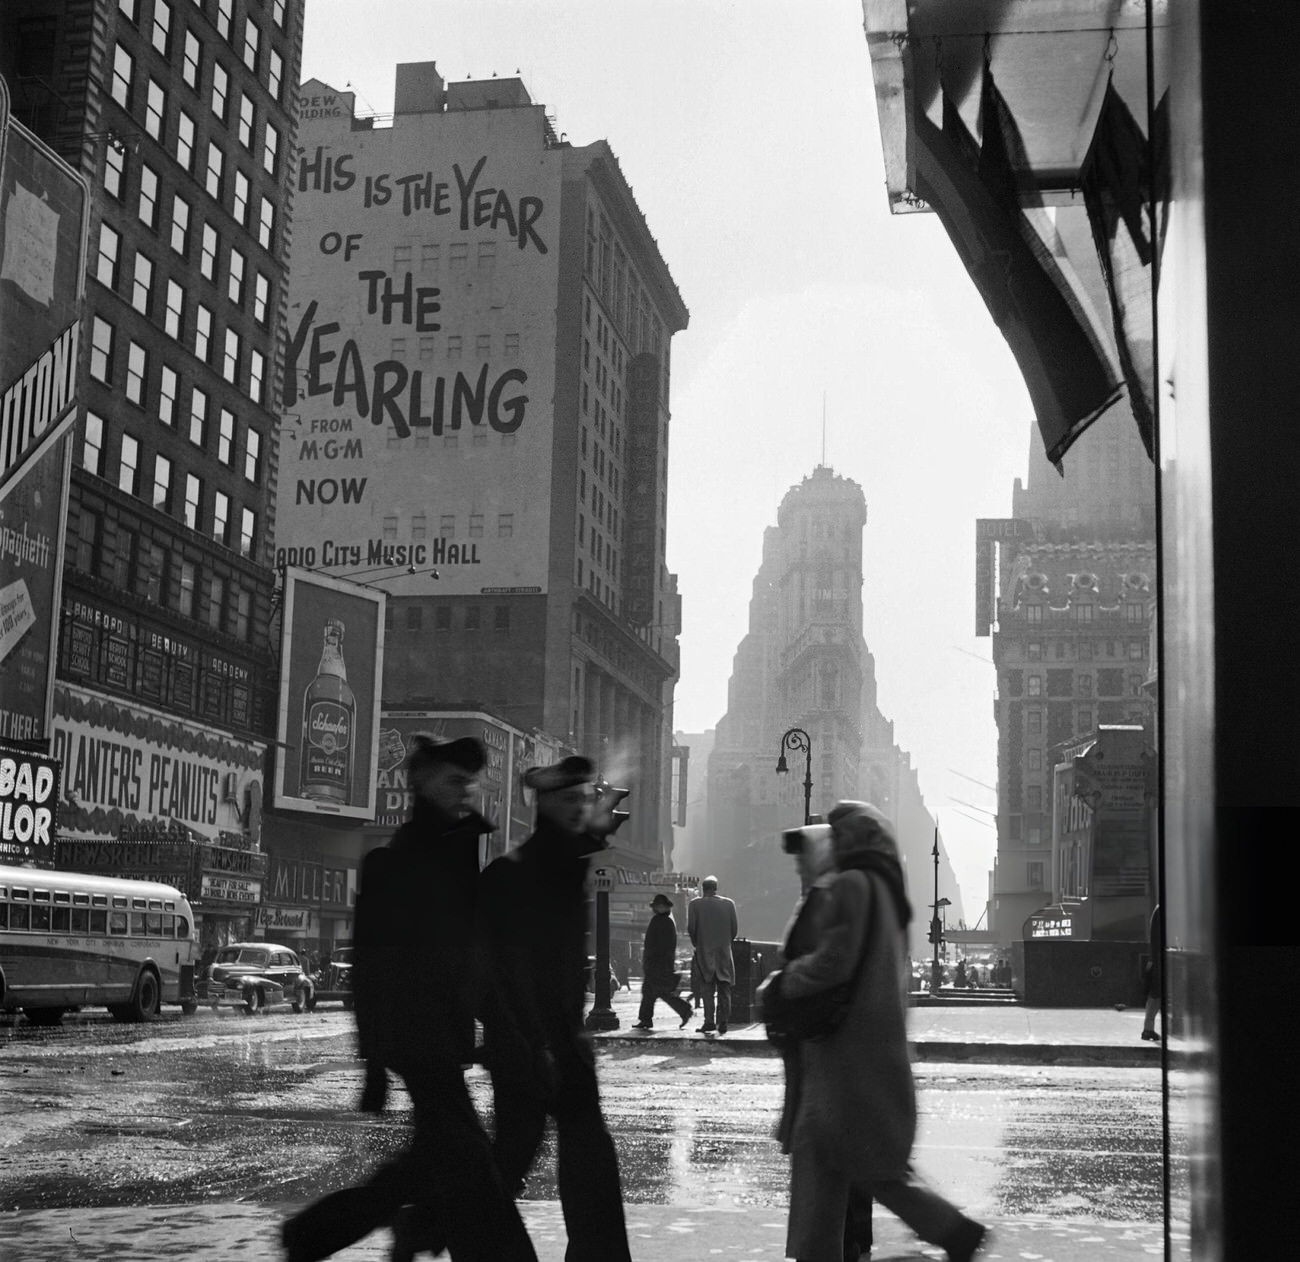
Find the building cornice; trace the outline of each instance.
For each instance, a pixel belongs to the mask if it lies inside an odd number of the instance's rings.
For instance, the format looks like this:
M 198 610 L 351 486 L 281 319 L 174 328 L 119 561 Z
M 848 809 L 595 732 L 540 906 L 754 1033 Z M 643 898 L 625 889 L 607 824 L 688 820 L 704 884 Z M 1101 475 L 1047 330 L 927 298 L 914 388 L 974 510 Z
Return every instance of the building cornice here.
M 624 240 L 635 246 L 640 277 L 657 293 L 656 305 L 668 322 L 670 334 L 684 330 L 689 322 L 689 312 L 644 216 L 612 150 L 605 140 L 569 151 L 586 160 L 585 171 L 604 199 Z

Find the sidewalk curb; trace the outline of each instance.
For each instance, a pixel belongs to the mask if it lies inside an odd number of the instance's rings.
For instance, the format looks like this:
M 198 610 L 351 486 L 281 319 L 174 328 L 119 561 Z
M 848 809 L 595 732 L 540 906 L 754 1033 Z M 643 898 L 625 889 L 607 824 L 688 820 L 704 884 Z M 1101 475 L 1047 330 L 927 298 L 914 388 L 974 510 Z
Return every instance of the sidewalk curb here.
M 1108 1066 L 1158 1069 L 1161 1064 L 1161 1047 L 1148 1044 L 1132 1047 L 1109 1044 L 1086 1044 L 928 1040 L 908 1043 L 915 1062 L 1027 1065 L 1046 1064 L 1067 1067 Z M 696 1033 L 672 1031 L 644 1032 L 627 1029 L 596 1032 L 592 1035 L 596 1044 L 653 1046 L 661 1050 L 701 1050 L 709 1054 L 765 1056 L 779 1055 L 756 1025 L 738 1028 L 732 1036 L 705 1037 Z
M 266 1262 L 283 1256 L 278 1240 L 280 1223 L 302 1205 L 237 1201 L 94 1208 L 0 1211 L 0 1262 L 65 1262 L 69 1257 L 104 1262 L 130 1257 L 133 1262 L 175 1262 L 175 1258 L 210 1258 L 224 1262 Z M 784 1262 L 788 1210 L 777 1205 L 663 1205 L 632 1202 L 625 1205 L 628 1240 L 637 1262 L 676 1262 L 683 1257 L 733 1259 L 737 1262 Z M 1041 1259 L 1045 1262 L 1122 1262 L 1163 1254 L 1161 1223 L 1058 1218 L 1032 1214 L 1011 1217 L 979 1211 L 991 1231 L 988 1257 Z M 518 1205 L 541 1262 L 561 1262 L 568 1245 L 562 1207 L 557 1201 L 522 1201 Z M 928 1262 L 936 1256 L 890 1215 L 874 1215 L 877 1253 L 896 1262 Z M 339 1262 L 386 1262 L 391 1250 L 389 1233 L 378 1231 L 335 1255 Z

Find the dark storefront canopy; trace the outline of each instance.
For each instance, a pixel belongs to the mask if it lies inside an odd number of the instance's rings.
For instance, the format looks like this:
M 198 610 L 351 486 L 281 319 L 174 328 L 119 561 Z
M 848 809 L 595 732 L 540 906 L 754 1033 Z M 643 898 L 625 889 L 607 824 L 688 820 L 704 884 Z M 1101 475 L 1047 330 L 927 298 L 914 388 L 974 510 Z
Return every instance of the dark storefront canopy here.
M 1154 385 L 1151 356 L 1153 236 L 1146 207 L 1168 184 L 1154 175 L 1168 147 L 1147 145 L 1148 81 L 1157 86 L 1165 77 L 1157 40 L 1148 46 L 1144 7 L 1111 0 L 865 0 L 890 203 L 895 212 L 935 211 L 1022 370 L 1049 459 L 1057 464 L 1086 427 L 1116 406 L 1131 411 L 1150 455 Z

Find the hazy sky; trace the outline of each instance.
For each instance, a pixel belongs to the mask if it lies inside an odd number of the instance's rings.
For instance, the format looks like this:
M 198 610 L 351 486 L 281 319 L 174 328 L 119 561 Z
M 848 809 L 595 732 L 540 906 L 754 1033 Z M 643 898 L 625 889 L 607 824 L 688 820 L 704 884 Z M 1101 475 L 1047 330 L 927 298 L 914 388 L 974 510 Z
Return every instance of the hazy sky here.
M 1015 364 L 934 215 L 889 215 L 861 0 L 368 0 L 309 0 L 302 76 L 356 91 L 358 112 L 391 113 L 396 63 L 433 60 L 447 80 L 520 74 L 572 143 L 609 140 L 691 313 L 690 326 L 673 342 L 668 563 L 679 574 L 685 615 L 675 727 L 688 732 L 713 727 L 724 711 L 733 653 L 744 633 L 762 536 L 786 490 L 820 463 L 825 396 L 828 464 L 862 484 L 869 507 L 864 548 L 864 633 L 876 659 L 880 703 L 919 770 L 928 805 L 937 812 L 972 924 L 983 908 L 995 847 L 990 816 L 996 795 L 962 776 L 993 785 L 997 769 L 989 641 L 974 638 L 974 518 L 1009 514 L 1012 479 L 1024 475 L 1032 410 Z

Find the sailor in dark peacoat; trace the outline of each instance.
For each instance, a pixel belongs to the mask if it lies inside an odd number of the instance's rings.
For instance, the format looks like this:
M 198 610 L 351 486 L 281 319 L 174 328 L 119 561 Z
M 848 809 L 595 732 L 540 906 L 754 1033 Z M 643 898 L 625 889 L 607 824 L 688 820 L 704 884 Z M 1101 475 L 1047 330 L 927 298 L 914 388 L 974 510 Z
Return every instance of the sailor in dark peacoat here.
M 517 1195 L 533 1162 L 549 1115 L 556 1120 L 559 1192 L 569 1236 L 566 1262 L 630 1262 L 616 1151 L 601 1113 L 593 1049 L 583 1025 L 588 907 L 586 884 L 589 856 L 604 848 L 614 825 L 607 806 L 596 814 L 595 768 L 588 759 L 576 757 L 527 773 L 524 783 L 537 791 L 538 825 L 526 842 L 489 866 L 483 875 L 479 901 L 480 939 L 483 965 L 485 1057 L 493 1080 L 496 1135 L 493 1151 L 508 1193 Z
M 419 1229 L 459 1262 L 537 1262 L 521 1218 L 495 1167 L 488 1139 L 468 1094 L 462 1068 L 474 1055 L 475 908 L 479 873 L 479 838 L 492 826 L 468 808 L 486 757 L 480 742 L 467 738 L 441 745 L 417 735 L 407 769 L 415 801 L 412 816 L 387 845 L 368 854 L 363 862 L 355 920 L 354 992 L 361 1054 L 403 1078 L 414 1109 L 414 1134 L 408 1151 L 377 1169 L 368 1182 L 324 1197 L 284 1224 L 283 1236 L 290 1262 L 317 1262 L 392 1220 L 404 1204 L 415 1208 Z

